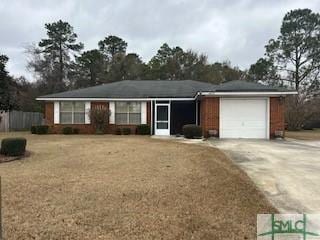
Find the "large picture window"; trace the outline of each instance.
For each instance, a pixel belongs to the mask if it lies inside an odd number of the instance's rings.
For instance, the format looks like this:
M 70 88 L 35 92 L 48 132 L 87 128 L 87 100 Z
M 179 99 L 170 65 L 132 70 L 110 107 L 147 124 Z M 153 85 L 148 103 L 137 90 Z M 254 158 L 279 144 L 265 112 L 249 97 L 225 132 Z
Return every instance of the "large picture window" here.
M 140 102 L 116 102 L 115 105 L 115 123 L 118 124 L 140 124 L 141 122 L 141 106 Z
M 60 102 L 60 123 L 63 124 L 84 124 L 85 122 L 85 103 L 83 102 Z

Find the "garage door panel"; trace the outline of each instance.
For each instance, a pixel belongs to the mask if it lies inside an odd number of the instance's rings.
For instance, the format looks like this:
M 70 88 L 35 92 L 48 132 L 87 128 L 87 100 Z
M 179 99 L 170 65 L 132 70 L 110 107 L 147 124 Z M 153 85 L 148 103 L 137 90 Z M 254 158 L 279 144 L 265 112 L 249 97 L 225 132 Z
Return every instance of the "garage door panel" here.
M 247 128 L 260 128 L 265 129 L 265 121 L 251 120 L 245 120 L 244 124 L 243 126 Z
M 228 128 L 229 129 L 234 128 L 238 128 L 242 126 L 242 122 L 241 121 L 232 119 L 233 120 L 225 119 L 222 121 L 222 126 L 226 125 L 227 122 Z
M 220 138 L 267 138 L 267 99 L 223 99 L 222 97 L 220 104 Z

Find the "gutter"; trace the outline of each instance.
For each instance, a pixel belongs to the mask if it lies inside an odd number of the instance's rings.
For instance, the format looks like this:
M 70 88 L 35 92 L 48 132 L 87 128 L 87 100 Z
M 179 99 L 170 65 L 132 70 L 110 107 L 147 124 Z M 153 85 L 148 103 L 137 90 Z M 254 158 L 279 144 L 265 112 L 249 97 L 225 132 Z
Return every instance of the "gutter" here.
M 205 96 L 279 96 L 290 95 L 294 95 L 299 94 L 295 91 L 291 91 L 275 92 L 263 92 L 259 91 L 261 92 L 200 92 L 200 95 Z
M 190 101 L 195 100 L 200 96 L 255 96 L 276 96 L 295 95 L 299 93 L 295 91 L 271 92 L 273 91 L 267 92 L 213 92 L 201 92 L 201 91 L 196 93 L 195 97 L 185 98 L 131 98 L 63 98 L 59 97 L 55 98 L 45 97 L 40 97 L 36 98 L 36 100 L 41 101 L 176 101 Z
M 40 98 L 36 98 L 36 100 L 41 101 L 156 101 L 154 100 L 163 101 L 173 101 L 171 100 L 186 101 L 195 100 L 195 97 L 185 98 L 60 98 L 38 97 Z

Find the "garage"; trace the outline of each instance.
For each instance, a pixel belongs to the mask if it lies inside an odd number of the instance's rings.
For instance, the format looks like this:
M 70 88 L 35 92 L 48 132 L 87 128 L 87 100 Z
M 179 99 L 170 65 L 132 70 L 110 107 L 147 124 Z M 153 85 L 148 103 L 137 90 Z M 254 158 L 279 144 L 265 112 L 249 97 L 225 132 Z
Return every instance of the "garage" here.
M 268 130 L 269 122 L 269 109 L 268 98 L 220 98 L 220 120 L 219 124 L 220 128 L 220 138 L 256 138 L 265 139 L 269 138 Z

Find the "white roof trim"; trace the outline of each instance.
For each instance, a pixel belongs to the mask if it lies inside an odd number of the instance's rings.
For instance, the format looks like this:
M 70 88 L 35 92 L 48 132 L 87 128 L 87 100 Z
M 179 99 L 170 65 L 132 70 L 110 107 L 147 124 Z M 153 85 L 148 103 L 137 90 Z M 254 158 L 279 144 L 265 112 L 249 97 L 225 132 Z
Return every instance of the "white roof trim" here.
M 201 92 L 200 95 L 207 96 L 271 96 L 288 95 L 294 95 L 298 93 L 296 91 L 284 92 L 263 92 L 259 91 L 257 92 Z
M 45 98 L 40 97 L 38 98 L 36 98 L 36 100 L 45 101 L 149 101 L 153 100 L 164 101 L 178 100 L 179 101 L 186 101 L 195 100 L 195 97 L 191 98 L 49 98 L 43 97 Z
M 298 93 L 295 91 L 272 92 L 272 91 L 268 92 L 264 92 L 258 91 L 256 92 L 199 92 L 194 96 L 196 97 L 186 98 L 52 98 L 42 97 L 36 98 L 36 100 L 45 101 L 151 101 L 155 100 L 162 101 L 186 101 L 195 100 L 199 95 L 206 96 L 273 96 L 290 95 L 294 95 Z

